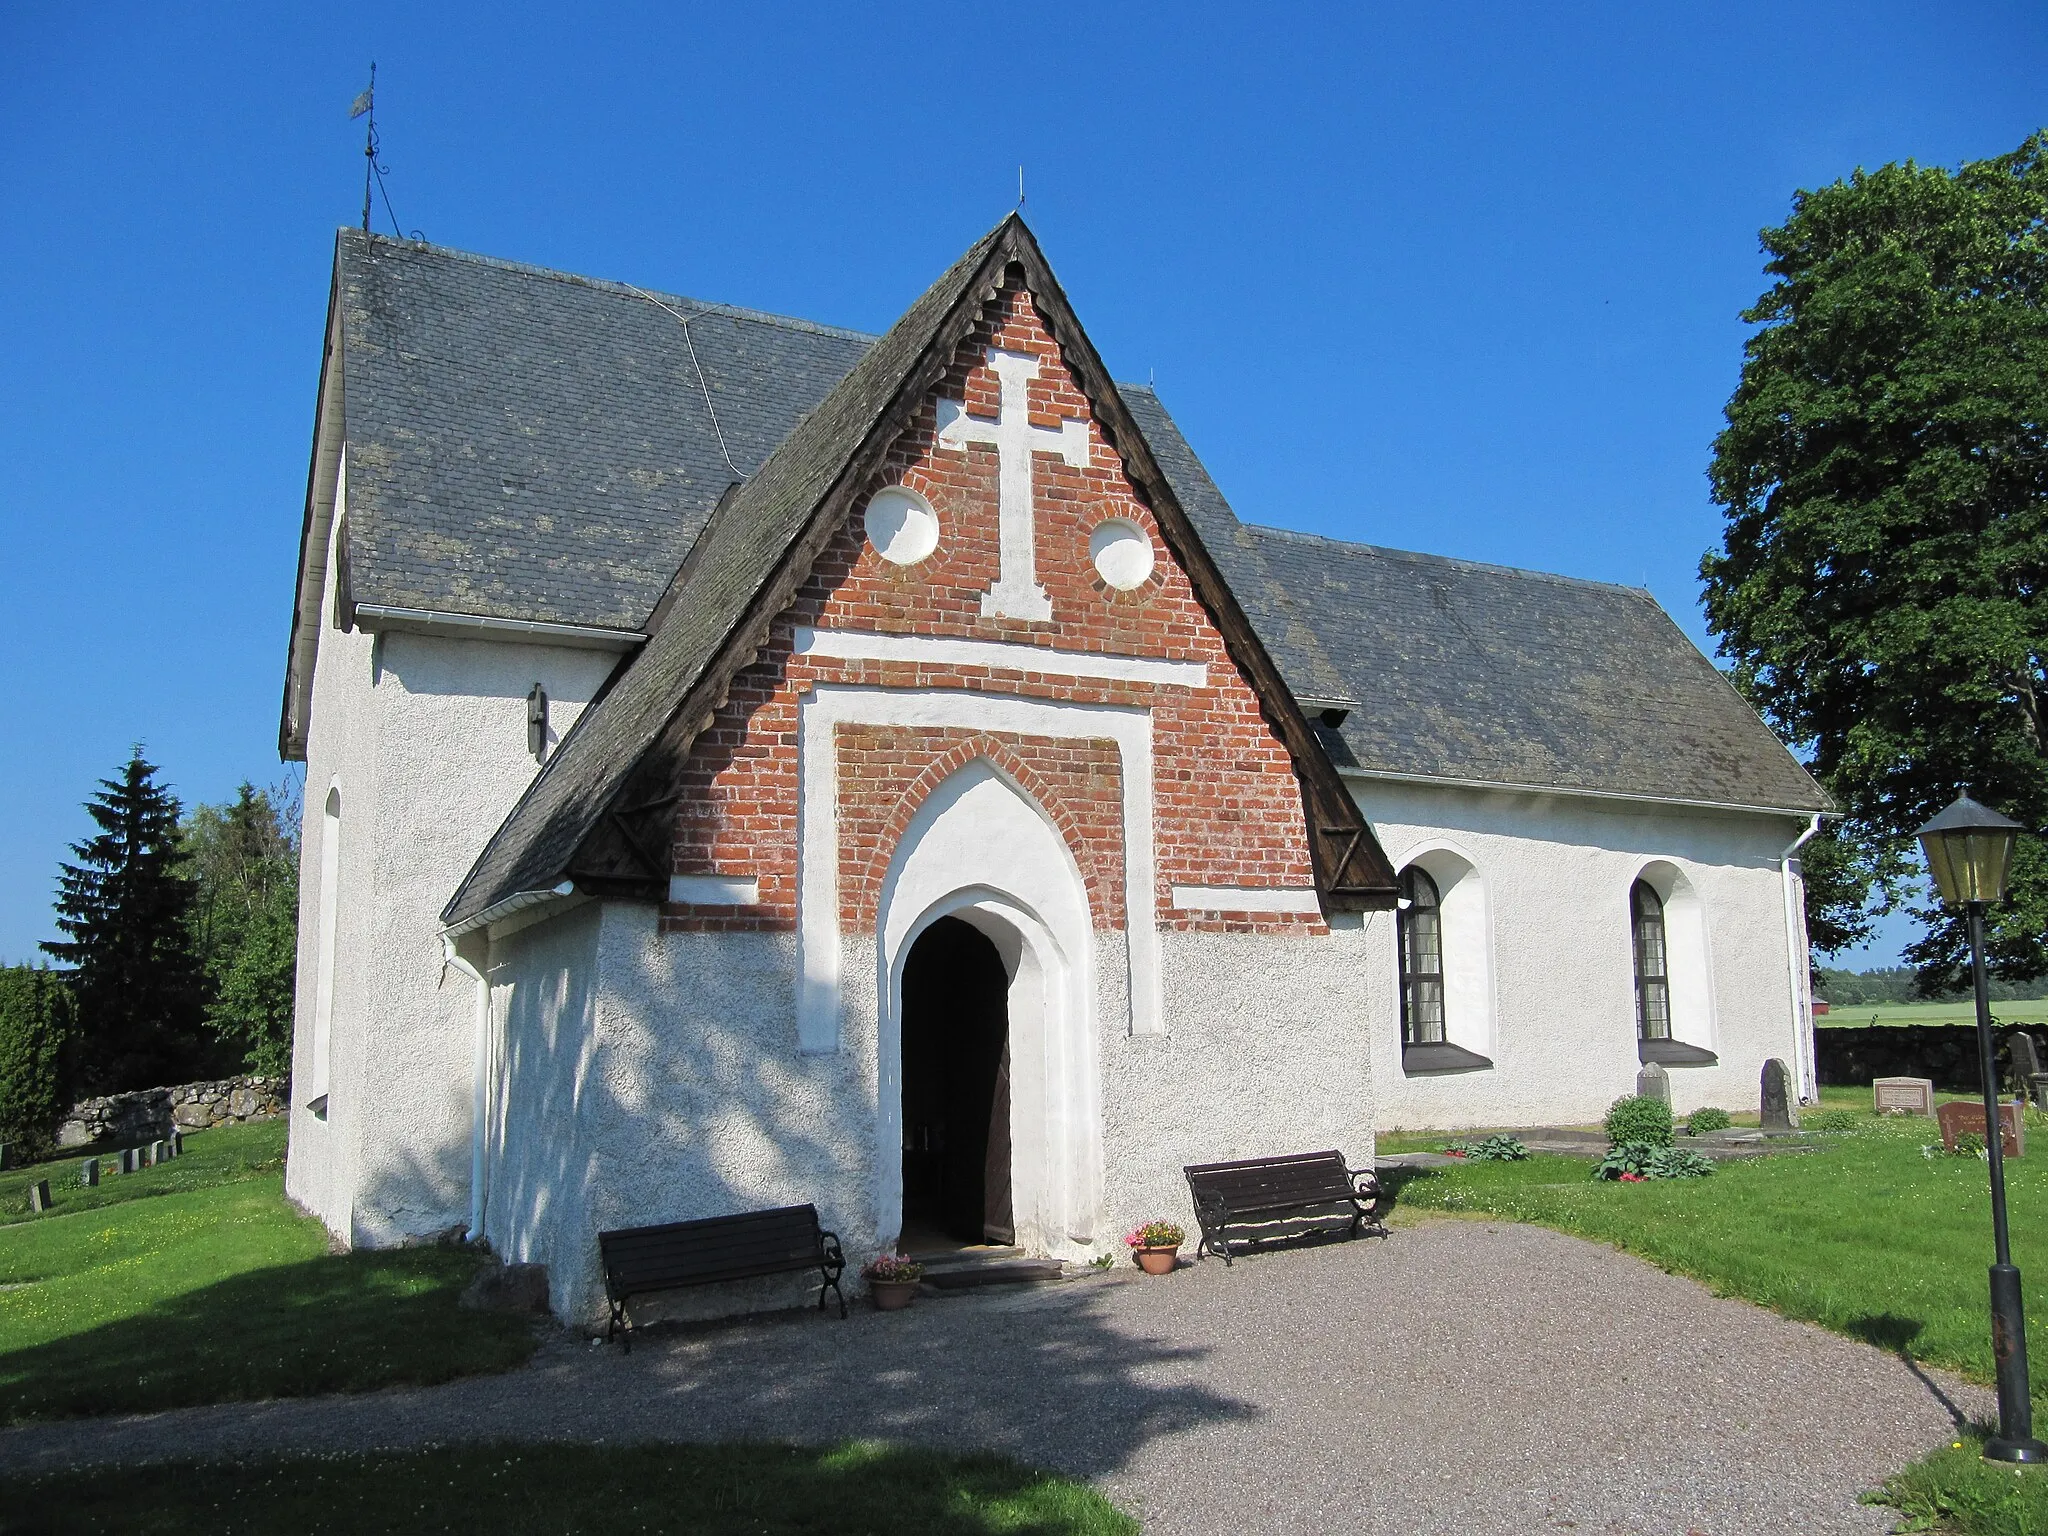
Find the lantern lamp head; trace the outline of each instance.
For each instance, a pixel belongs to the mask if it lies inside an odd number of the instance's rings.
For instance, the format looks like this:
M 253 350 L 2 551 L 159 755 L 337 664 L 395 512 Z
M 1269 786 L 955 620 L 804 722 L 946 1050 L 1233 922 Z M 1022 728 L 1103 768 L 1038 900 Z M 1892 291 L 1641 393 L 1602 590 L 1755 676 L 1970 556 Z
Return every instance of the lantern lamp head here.
M 1941 898 L 1949 904 L 1996 903 L 2005 897 L 2012 853 L 2022 826 L 1964 794 L 1917 831 L 1917 835 Z

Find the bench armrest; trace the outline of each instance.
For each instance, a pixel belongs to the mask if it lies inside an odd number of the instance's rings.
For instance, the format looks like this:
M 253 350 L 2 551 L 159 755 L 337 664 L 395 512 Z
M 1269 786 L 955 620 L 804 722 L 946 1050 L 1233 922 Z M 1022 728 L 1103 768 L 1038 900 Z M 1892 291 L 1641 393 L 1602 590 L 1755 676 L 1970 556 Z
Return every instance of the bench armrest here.
M 1352 1186 L 1354 1199 L 1367 1207 L 1364 1213 L 1368 1220 L 1379 1221 L 1392 1203 L 1385 1188 L 1374 1170 L 1347 1170 Z
M 843 1269 L 845 1262 L 839 1237 L 835 1232 L 821 1228 L 819 1234 L 821 1251 L 828 1266 L 837 1269 Z

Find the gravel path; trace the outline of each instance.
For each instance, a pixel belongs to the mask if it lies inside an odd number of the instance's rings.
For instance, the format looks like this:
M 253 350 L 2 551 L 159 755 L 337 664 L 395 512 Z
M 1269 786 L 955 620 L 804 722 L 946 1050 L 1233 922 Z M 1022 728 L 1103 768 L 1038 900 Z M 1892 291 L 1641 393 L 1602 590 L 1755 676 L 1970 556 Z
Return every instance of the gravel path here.
M 1435 1219 L 1397 1229 L 1393 1238 L 1261 1255 L 1227 1270 L 1214 1259 L 1157 1281 L 1123 1273 L 1045 1287 L 925 1299 L 903 1314 L 857 1310 L 850 1322 L 801 1315 L 644 1339 L 630 1358 L 562 1336 L 521 1371 L 432 1389 L 189 1410 L 136 1418 L 40 1426 L 0 1433 L 0 1472 L 282 1448 L 384 1447 L 482 1437 L 608 1440 L 879 1437 L 951 1447 L 988 1447 L 1093 1480 L 1158 1536 L 1218 1531 L 1484 1536 L 1567 1530 L 1705 1536 L 1888 1531 L 1889 1513 L 1857 1505 L 1857 1494 L 1946 1437 L 1949 1397 L 1973 1417 L 1989 1413 L 1988 1393 L 1919 1374 L 1881 1352 L 1728 1300 L 1608 1249 L 1535 1227 Z

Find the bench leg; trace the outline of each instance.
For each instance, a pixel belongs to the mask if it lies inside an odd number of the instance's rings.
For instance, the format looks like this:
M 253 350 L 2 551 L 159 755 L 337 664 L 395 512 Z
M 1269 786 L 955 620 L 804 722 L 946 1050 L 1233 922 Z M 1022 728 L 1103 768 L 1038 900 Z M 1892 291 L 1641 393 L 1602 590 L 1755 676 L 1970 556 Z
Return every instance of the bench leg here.
M 630 1354 L 631 1345 L 630 1340 L 631 1327 L 623 1299 L 610 1302 L 611 1315 L 605 1338 L 609 1343 L 616 1333 L 620 1339 L 624 1353 Z
M 828 1289 L 838 1299 L 840 1314 L 843 1321 L 849 1316 L 846 1300 L 840 1286 L 840 1276 L 839 1271 L 821 1270 L 823 1277 L 817 1305 L 819 1310 L 824 1311 Z

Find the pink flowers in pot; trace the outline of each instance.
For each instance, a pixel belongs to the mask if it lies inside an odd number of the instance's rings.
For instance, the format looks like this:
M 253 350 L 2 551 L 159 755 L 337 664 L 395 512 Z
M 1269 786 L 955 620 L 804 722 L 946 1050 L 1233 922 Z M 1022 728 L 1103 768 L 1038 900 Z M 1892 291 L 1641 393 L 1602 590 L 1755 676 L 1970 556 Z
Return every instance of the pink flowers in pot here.
M 870 1284 L 915 1284 L 921 1280 L 924 1271 L 921 1263 L 895 1254 L 883 1254 L 862 1265 L 861 1274 Z
M 1133 1249 L 1159 1248 L 1176 1249 L 1185 1241 L 1185 1231 L 1180 1225 L 1164 1220 L 1154 1220 L 1141 1225 L 1126 1236 L 1124 1240 L 1127 1246 Z

